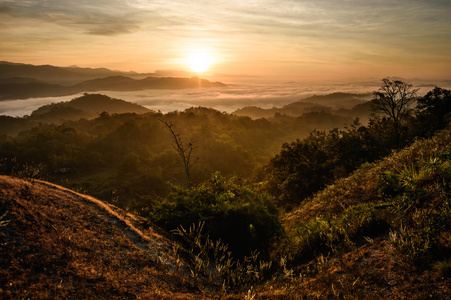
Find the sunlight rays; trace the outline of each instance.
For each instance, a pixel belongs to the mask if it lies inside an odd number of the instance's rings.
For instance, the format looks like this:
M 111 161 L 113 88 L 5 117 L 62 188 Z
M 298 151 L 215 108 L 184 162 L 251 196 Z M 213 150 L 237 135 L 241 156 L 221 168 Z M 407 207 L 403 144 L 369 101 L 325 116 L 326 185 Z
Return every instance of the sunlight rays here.
M 212 55 L 210 51 L 203 49 L 192 49 L 188 54 L 185 60 L 186 65 L 189 67 L 192 72 L 199 73 L 203 73 L 209 70 L 214 62 L 215 60 Z

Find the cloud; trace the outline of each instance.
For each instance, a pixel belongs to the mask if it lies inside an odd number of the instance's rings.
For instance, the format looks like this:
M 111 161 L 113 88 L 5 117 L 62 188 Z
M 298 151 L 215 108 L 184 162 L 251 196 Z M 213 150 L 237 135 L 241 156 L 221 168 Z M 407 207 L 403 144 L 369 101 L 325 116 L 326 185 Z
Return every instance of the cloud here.
M 94 35 L 105 35 L 109 36 L 129 33 L 137 31 L 140 29 L 143 23 L 143 18 L 140 12 L 132 9 L 125 5 L 121 5 L 121 1 L 62 1 L 50 0 L 48 1 L 22 1 L 18 2 L 6 1 L 9 5 L 0 5 L 0 11 L 19 19 L 32 19 L 37 20 L 43 23 L 51 23 L 70 28 L 79 30 L 84 33 Z
M 226 2 L 212 2 L 185 0 L 163 1 L 121 0 L 74 1 L 68 0 L 24 1 L 0 1 L 7 4 L 1 6 L 5 12 L 28 18 L 34 18 L 80 29 L 87 34 L 106 35 L 124 34 L 157 27 L 163 31 L 169 32 L 173 29 L 178 29 L 180 34 L 193 28 L 203 28 L 205 32 L 224 31 L 240 32 L 244 34 L 260 34 L 266 36 L 285 36 L 289 38 L 303 38 L 320 39 L 329 38 L 349 40 L 358 39 L 369 42 L 393 37 L 404 39 L 411 30 L 422 36 L 431 32 L 431 28 L 442 31 L 449 29 L 450 23 L 448 14 L 451 3 L 445 0 L 415 0 L 407 2 L 378 0 L 368 1 L 346 0 L 342 1 L 322 0 L 306 0 L 302 1 L 286 0 L 272 0 L 246 1 L 230 0 Z
M 73 16 L 50 14 L 46 14 L 41 18 L 48 22 L 55 23 L 64 26 L 74 28 L 80 28 L 85 33 L 93 35 L 103 35 L 110 36 L 134 32 L 140 30 L 141 22 L 132 15 L 121 15 L 113 16 L 90 13 L 78 16 Z
M 0 5 L 0 14 L 8 14 L 12 12 L 10 11 L 12 11 L 10 7 L 5 5 Z
M 48 53 L 50 61 L 43 61 L 39 63 L 54 63 L 55 57 L 65 57 L 78 64 L 95 64 L 118 68 L 135 68 L 139 71 L 150 71 L 156 68 L 183 69 L 181 59 L 187 50 L 194 47 L 202 47 L 214 50 L 223 65 L 214 72 L 239 73 L 268 74 L 276 70 L 298 74 L 300 70 L 317 68 L 317 73 L 326 72 L 327 65 L 333 66 L 335 71 L 352 66 L 361 65 L 370 70 L 403 65 L 419 65 L 418 69 L 445 61 L 449 66 L 451 47 L 450 20 L 451 0 L 422 0 L 400 1 L 374 0 L 370 1 L 352 0 L 258 0 L 251 1 L 235 0 L 222 1 L 182 0 L 0 0 L 0 34 L 5 37 L 0 49 L 3 55 L 11 60 L 21 60 L 17 53 L 27 53 L 27 58 L 37 61 L 36 56 L 44 57 Z M 101 54 L 109 51 L 108 59 Z

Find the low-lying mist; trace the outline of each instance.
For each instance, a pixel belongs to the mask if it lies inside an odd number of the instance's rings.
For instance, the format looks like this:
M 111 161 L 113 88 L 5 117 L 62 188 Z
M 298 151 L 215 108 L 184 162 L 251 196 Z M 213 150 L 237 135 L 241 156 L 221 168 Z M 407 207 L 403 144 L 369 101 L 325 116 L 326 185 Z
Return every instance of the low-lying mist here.
M 246 106 L 257 106 L 263 108 L 279 107 L 315 95 L 324 95 L 336 92 L 353 93 L 370 93 L 377 90 L 380 86 L 380 80 L 352 82 L 339 81 L 317 83 L 287 82 L 256 81 L 247 83 L 231 83 L 224 80 L 227 86 L 219 88 L 164 90 L 148 90 L 121 92 L 113 91 L 98 91 L 97 93 L 105 94 L 111 97 L 121 99 L 139 104 L 153 110 L 165 113 L 176 110 L 182 111 L 190 107 L 205 106 L 229 113 Z M 31 114 L 31 112 L 44 105 L 54 103 L 68 101 L 83 94 L 82 93 L 72 95 L 59 97 L 33 98 L 22 100 L 12 100 L 0 101 L 0 115 L 20 117 Z M 423 82 L 412 82 L 415 86 L 420 87 L 419 95 L 426 92 L 439 83 Z M 334 103 L 335 108 L 349 108 L 346 104 Z M 442 85 L 443 88 L 449 88 Z

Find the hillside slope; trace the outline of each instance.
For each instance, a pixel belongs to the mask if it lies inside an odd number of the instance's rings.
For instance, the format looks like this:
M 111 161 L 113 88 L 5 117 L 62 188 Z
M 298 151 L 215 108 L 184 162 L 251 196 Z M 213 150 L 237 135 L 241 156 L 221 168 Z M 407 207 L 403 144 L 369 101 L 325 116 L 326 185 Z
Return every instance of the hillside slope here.
M 430 139 L 422 140 L 377 162 L 363 166 L 349 177 L 338 181 L 304 202 L 295 210 L 284 215 L 282 221 L 287 234 L 271 255 L 272 272 L 265 274 L 264 280 L 255 281 L 250 288 L 245 284 L 231 289 L 217 281 L 207 283 L 198 276 L 195 281 L 188 276 L 189 268 L 182 257 L 175 255 L 177 246 L 165 237 L 163 233 L 149 222 L 100 201 L 43 181 L 26 181 L 0 175 L 0 299 L 42 298 L 112 299 L 370 299 L 451 299 L 451 130 L 447 129 Z M 260 274 L 251 268 L 246 275 Z M 258 265 L 265 270 L 267 263 Z
M 0 299 L 24 299 L 30 297 L 36 299 L 132 299 L 136 298 L 185 299 L 200 297 L 199 288 L 186 277 L 186 269 L 183 261 L 172 256 L 174 244 L 164 237 L 161 231 L 146 220 L 127 213 L 115 207 L 92 198 L 44 181 L 28 181 L 4 176 L 0 176 L 0 282 Z
M 418 141 L 410 146 L 372 164 L 366 164 L 347 178 L 342 179 L 302 203 L 298 208 L 284 216 L 282 221 L 290 241 L 285 243 L 285 252 L 288 256 L 294 276 L 290 282 L 291 294 L 311 299 L 451 299 L 451 129 L 437 133 L 433 138 Z M 260 294 L 272 295 L 265 290 L 261 290 Z M 277 283 L 274 290 L 282 286 Z

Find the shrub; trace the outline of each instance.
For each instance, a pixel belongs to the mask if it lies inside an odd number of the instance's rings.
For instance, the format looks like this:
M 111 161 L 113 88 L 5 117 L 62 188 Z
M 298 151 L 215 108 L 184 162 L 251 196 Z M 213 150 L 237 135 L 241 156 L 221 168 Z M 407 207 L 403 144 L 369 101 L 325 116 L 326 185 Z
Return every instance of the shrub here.
M 434 252 L 434 244 L 430 232 L 426 229 L 419 231 L 413 230 L 409 230 L 401 227 L 399 233 L 391 233 L 390 238 L 398 254 L 400 254 L 403 260 L 421 267 L 425 267 L 432 261 Z
M 274 204 L 274 199 L 266 193 L 257 193 L 250 189 L 242 182 L 237 182 L 233 179 L 225 180 L 219 173 L 215 173 L 209 181 L 193 188 L 174 187 L 174 191 L 170 194 L 168 198 L 159 203 L 152 205 L 149 217 L 157 224 L 167 230 L 173 230 L 181 226 L 188 228 L 193 224 L 205 222 L 204 231 L 213 240 L 220 240 L 229 245 L 229 248 L 236 257 L 242 257 L 257 249 L 263 253 L 268 253 L 272 243 L 276 237 L 284 233 L 278 218 L 278 211 Z

